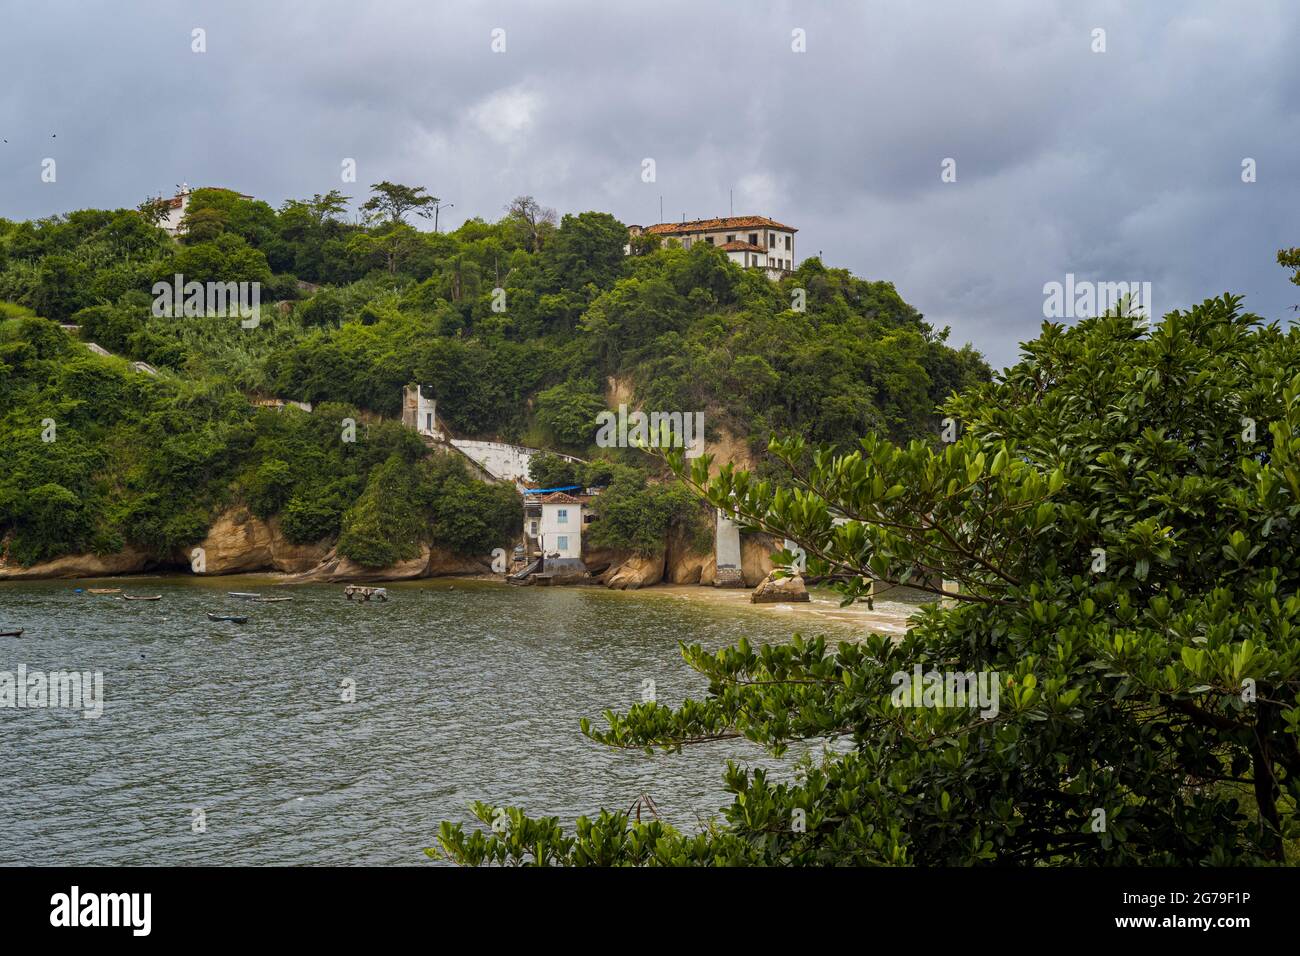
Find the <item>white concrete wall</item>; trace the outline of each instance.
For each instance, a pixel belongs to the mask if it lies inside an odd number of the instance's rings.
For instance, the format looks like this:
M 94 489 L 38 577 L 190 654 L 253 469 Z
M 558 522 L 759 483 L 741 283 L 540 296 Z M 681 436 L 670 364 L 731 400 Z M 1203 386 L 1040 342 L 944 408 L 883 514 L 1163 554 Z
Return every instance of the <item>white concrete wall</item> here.
M 739 524 L 726 517 L 723 511 L 719 509 L 717 513 L 716 542 L 716 564 L 718 568 L 729 567 L 742 568 L 742 563 Z
M 582 551 L 581 539 L 583 508 L 582 504 L 544 503 L 542 507 L 542 516 L 540 524 L 541 545 L 544 553 L 549 556 L 558 552 L 560 557 L 571 558 L 580 558 Z M 560 511 L 566 512 L 567 521 L 560 522 Z M 562 547 L 559 540 L 562 536 L 567 538 Z
M 439 433 L 437 425 L 436 408 L 436 400 L 423 395 L 417 385 L 416 419 L 417 423 L 417 430 L 420 434 L 432 437 L 437 437 Z
M 540 453 L 539 449 L 502 443 L 470 440 L 452 439 L 451 444 L 498 480 L 514 482 L 518 484 L 527 484 L 529 464 L 533 456 Z M 573 462 L 580 460 L 570 456 L 559 456 Z

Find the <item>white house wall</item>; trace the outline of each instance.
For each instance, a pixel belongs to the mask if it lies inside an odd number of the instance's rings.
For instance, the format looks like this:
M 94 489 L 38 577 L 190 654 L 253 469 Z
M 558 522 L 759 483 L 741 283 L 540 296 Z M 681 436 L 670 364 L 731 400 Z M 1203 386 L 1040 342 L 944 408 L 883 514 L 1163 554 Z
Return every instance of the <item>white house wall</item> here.
M 582 553 L 581 541 L 583 508 L 582 504 L 543 504 L 540 526 L 541 547 L 546 555 L 552 555 L 558 552 L 560 557 L 569 558 L 580 558 Z M 559 523 L 559 513 L 563 509 L 567 514 L 567 522 Z M 560 547 L 558 541 L 559 536 L 567 536 L 566 546 Z

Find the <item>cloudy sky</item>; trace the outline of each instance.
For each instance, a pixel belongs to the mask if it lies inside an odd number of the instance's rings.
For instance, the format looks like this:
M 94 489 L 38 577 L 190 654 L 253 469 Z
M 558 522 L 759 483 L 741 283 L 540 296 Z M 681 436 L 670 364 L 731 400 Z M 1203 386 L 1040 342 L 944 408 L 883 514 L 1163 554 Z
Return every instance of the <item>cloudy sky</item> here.
M 1300 56 L 1300 6 L 1293 2 L 954 0 L 791 3 L 731 0 L 439 2 L 435 0 L 44 0 L 40 5 L 1 0 L 0 217 L 29 219 L 86 207 L 133 206 L 182 182 L 237 188 L 273 203 L 335 188 L 364 199 L 364 185 L 383 179 L 426 186 L 455 207 L 442 212 L 443 229 L 476 215 L 494 220 L 512 196 L 528 192 L 561 213 L 603 209 L 632 224 L 671 220 L 728 214 L 763 214 L 797 227 L 796 252 L 896 286 L 925 315 L 1002 366 L 1042 320 L 1044 283 L 1065 278 L 1148 281 L 1161 311 L 1232 290 L 1263 316 L 1287 320 L 1300 294 L 1273 260 L 1278 247 L 1300 245 Z M 339 181 L 346 159 L 356 160 L 358 184 Z M 57 182 L 40 181 L 45 158 L 56 159 Z M 1257 182 L 1241 181 L 1246 158 L 1255 160 Z M 956 182 L 941 181 L 942 162 L 956 162 Z M 206 53 L 193 52 L 195 28 L 205 31 Z M 641 178 L 646 158 L 655 162 L 655 182 Z M 805 52 L 792 50 L 794 30 L 803 30 Z M 495 30 L 504 30 L 504 53 L 492 50 Z

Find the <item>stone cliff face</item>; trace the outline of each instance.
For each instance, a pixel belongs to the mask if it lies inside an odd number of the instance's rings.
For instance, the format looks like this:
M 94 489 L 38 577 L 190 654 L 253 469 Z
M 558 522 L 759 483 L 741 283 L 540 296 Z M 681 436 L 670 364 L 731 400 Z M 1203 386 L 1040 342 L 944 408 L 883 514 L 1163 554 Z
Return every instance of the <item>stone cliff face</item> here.
M 692 544 L 680 529 L 673 529 L 669 536 L 666 549 L 664 579 L 668 584 L 702 584 L 702 573 L 706 564 L 713 560 L 712 552 L 701 553 L 693 549 Z
M 392 581 L 454 575 L 484 575 L 493 573 L 488 558 L 468 557 L 423 544 L 419 556 L 386 568 L 368 568 L 338 554 L 330 540 L 301 546 L 287 541 L 278 518 L 259 519 L 241 505 L 222 512 L 201 542 L 162 561 L 134 548 L 108 555 L 68 555 L 27 568 L 0 562 L 0 579 L 86 578 L 160 571 L 194 570 L 194 549 L 202 548 L 203 575 L 275 572 L 291 575 L 290 580 L 337 583 Z M 615 589 L 637 589 L 662 583 L 709 586 L 716 585 L 716 562 L 711 548 L 702 554 L 679 531 L 670 534 L 663 551 L 648 556 L 616 551 L 593 552 L 585 556 L 586 565 L 596 571 L 593 581 Z M 770 554 L 777 544 L 769 535 L 742 535 L 742 572 L 745 586 L 753 588 L 761 584 L 774 568 Z
M 284 537 L 277 516 L 268 521 L 257 518 L 244 508 L 231 508 L 218 517 L 205 538 L 196 547 L 202 549 L 204 564 L 202 573 L 215 575 L 264 571 L 270 570 L 291 573 L 306 571 L 322 562 L 330 551 L 327 541 L 311 545 L 295 545 Z M 183 565 L 191 564 L 192 547 L 177 556 L 177 563 Z
M 606 576 L 604 582 L 608 588 L 621 590 L 633 590 L 658 584 L 664 579 L 664 554 L 660 554 L 647 556 L 637 555 L 630 558 Z
M 648 555 L 641 555 L 634 552 L 609 549 L 599 549 L 584 555 L 583 562 L 593 573 L 592 581 L 614 589 L 631 590 L 651 586 L 665 580 L 665 552 Z
M 338 583 L 406 580 L 448 575 L 482 574 L 492 572 L 488 562 L 456 555 L 441 549 L 434 549 L 422 544 L 420 554 L 416 557 L 385 568 L 367 568 L 348 558 L 338 555 L 334 549 L 330 550 L 319 563 L 307 570 L 292 576 L 290 581 Z
M 26 568 L 0 563 L 0 579 L 85 578 L 168 570 L 190 570 L 203 575 L 273 572 L 289 573 L 294 580 L 335 582 L 400 580 L 435 576 L 491 573 L 490 563 L 485 559 L 470 558 L 424 545 L 418 557 L 386 569 L 366 568 L 337 554 L 329 540 L 307 545 L 292 544 L 284 535 L 278 518 L 260 519 L 241 506 L 222 512 L 202 541 L 162 562 L 135 548 L 108 555 L 68 555 Z M 202 549 L 202 571 L 196 569 L 195 549 Z
M 764 534 L 741 535 L 742 573 L 745 586 L 751 588 L 757 587 L 775 567 L 771 557 L 772 552 L 778 549 L 777 543 L 770 535 Z
M 28 567 L 0 563 L 0 580 L 26 580 L 53 578 L 73 578 L 96 577 L 138 573 L 154 568 L 159 564 L 143 551 L 129 549 L 118 553 L 103 555 L 87 554 L 67 555 Z

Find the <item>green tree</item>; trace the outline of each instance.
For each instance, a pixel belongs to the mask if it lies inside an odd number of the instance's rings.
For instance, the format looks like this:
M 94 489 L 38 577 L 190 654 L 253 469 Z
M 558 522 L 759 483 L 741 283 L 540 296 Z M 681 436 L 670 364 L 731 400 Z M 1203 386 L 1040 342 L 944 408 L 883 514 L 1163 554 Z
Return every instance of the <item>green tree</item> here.
M 382 568 L 416 556 L 420 553 L 421 539 L 426 537 L 427 528 L 417 501 L 417 487 L 413 471 L 399 455 L 394 454 L 371 471 L 365 491 L 346 515 L 338 545 L 338 552 L 366 567 Z
M 429 466 L 429 477 L 426 492 L 430 508 L 433 541 L 459 554 L 474 556 L 488 555 L 495 547 L 507 545 L 519 535 L 522 518 L 522 504 L 518 494 L 508 485 L 487 483 L 470 478 L 461 462 L 446 455 L 434 457 Z
M 709 695 L 676 708 L 646 702 L 583 732 L 612 747 L 676 749 L 742 736 L 780 753 L 795 740 L 841 740 L 789 784 L 729 764 L 725 782 L 736 797 L 717 827 L 695 836 L 612 812 L 580 820 L 575 834 L 511 809 L 505 835 L 443 824 L 435 850 L 463 863 L 666 864 L 1228 864 L 1281 862 L 1297 830 L 1300 765 L 1300 330 L 1265 325 L 1228 295 L 1166 317 L 1151 330 L 1112 315 L 1068 327 L 1049 324 L 1000 381 L 970 389 L 946 404 L 955 441 L 898 445 L 871 434 L 851 453 L 810 452 L 798 437 L 770 444 L 795 477 L 787 482 L 762 481 L 726 466 L 711 476 L 706 456 L 690 468 L 673 452 L 672 465 L 712 504 L 806 549 L 809 573 L 833 577 L 849 601 L 905 584 L 944 595 L 942 580 L 956 581 L 960 591 L 918 613 L 901 641 L 881 636 L 835 648 L 801 636 L 785 646 L 683 649 L 687 662 L 709 679 Z M 1001 696 L 983 715 L 966 702 L 897 694 L 917 672 L 986 678 Z M 480 803 L 475 812 L 488 821 L 497 811 Z
M 575 216 L 565 214 L 553 238 L 546 246 L 544 258 L 548 267 L 553 270 L 560 285 L 565 288 L 579 290 L 590 284 L 600 287 L 608 286 L 613 280 L 622 275 L 624 267 L 624 246 L 629 242 L 627 228 L 609 213 L 585 212 Z
M 58 322 L 67 322 L 73 313 L 88 304 L 85 292 L 86 284 L 86 269 L 72 257 L 64 255 L 51 255 L 44 258 L 38 268 L 35 286 L 26 300 L 38 314 Z
M 554 209 L 544 207 L 531 195 L 516 196 L 507 206 L 505 221 L 518 246 L 534 253 L 538 252 L 545 247 L 547 239 L 555 231 L 556 213 Z
M 1300 285 L 1300 247 L 1278 250 L 1277 259 L 1278 264 L 1293 271 L 1290 280 L 1293 284 Z M 1295 306 L 1294 309 L 1300 309 L 1300 306 Z
M 405 222 L 406 215 L 412 213 L 426 219 L 432 217 L 434 208 L 440 200 L 434 196 L 428 195 L 425 186 L 414 187 L 383 181 L 370 186 L 373 194 L 360 208 L 369 219 L 386 221 L 390 226 L 396 226 Z
M 564 382 L 538 393 L 536 397 L 535 410 L 536 419 L 561 447 L 583 449 L 590 445 L 596 430 L 596 416 L 606 408 L 603 398 L 598 395 L 592 381 L 578 382 Z
M 532 456 L 529 463 L 529 480 L 532 487 L 541 488 L 567 487 L 581 484 L 582 465 L 556 454 L 543 452 Z
M 263 461 L 256 470 L 247 490 L 248 504 L 254 514 L 262 518 L 267 518 L 276 513 L 287 503 L 294 488 L 295 483 L 292 470 L 287 462 L 277 458 L 270 458 Z
M 182 275 L 184 283 L 195 282 L 257 282 L 264 285 L 270 283 L 272 276 L 264 254 L 249 245 L 245 239 L 232 233 L 223 233 L 212 241 L 196 243 L 183 248 L 154 267 L 153 282 L 173 283 L 175 274 Z

